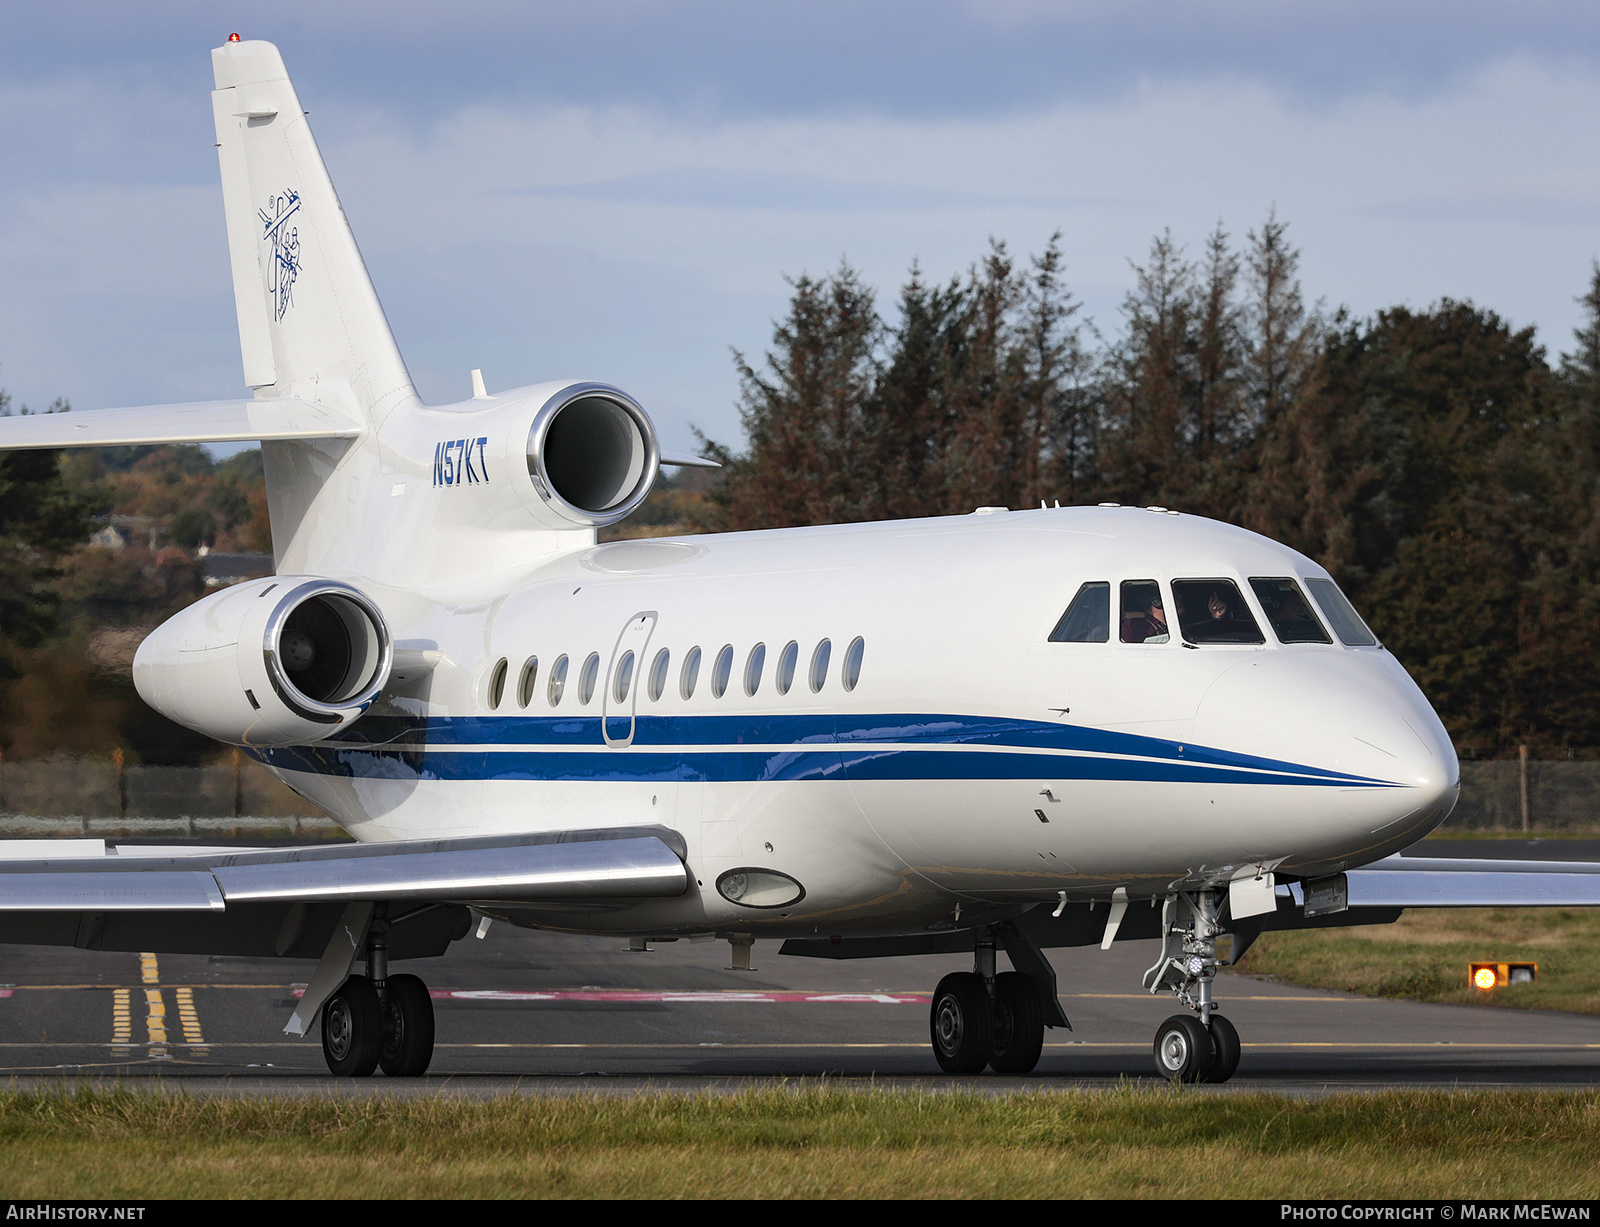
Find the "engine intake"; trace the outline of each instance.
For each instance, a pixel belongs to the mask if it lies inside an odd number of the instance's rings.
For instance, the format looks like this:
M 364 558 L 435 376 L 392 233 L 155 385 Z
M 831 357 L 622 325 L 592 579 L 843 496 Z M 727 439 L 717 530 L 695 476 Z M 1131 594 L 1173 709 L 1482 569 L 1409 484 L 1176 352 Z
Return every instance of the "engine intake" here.
M 540 496 L 563 520 L 580 525 L 605 526 L 623 519 L 646 500 L 658 472 L 660 451 L 654 427 L 645 411 L 627 395 L 604 384 L 569 385 L 539 408 L 529 431 L 526 450 L 528 472 Z
M 201 600 L 162 624 L 141 644 L 134 661 L 134 683 L 147 703 L 176 722 L 221 741 L 254 745 L 285 745 L 323 740 L 349 726 L 365 712 L 388 682 L 394 649 L 382 612 L 362 591 L 338 581 L 305 577 L 276 577 L 238 585 Z
M 364 711 L 385 685 L 393 650 L 382 615 L 371 601 L 353 587 L 314 580 L 291 591 L 275 608 L 264 629 L 263 652 L 269 679 L 284 702 L 307 718 L 326 724 L 344 723 L 352 705 Z

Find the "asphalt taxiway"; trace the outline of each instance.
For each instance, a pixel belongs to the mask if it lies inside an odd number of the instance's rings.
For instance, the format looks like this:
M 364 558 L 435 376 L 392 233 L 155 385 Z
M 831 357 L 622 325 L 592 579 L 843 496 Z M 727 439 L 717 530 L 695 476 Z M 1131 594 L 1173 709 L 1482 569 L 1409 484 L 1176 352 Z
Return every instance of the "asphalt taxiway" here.
M 945 972 L 971 968 L 964 956 L 838 961 L 778 956 L 777 943 L 757 942 L 753 971 L 731 971 L 727 943 L 676 941 L 634 954 L 623 941 L 531 932 L 496 923 L 482 941 L 468 936 L 443 957 L 394 966 L 421 975 L 434 993 L 438 1041 L 432 1069 L 425 1079 L 336 1080 L 327 1073 L 318 1041 L 280 1033 L 311 965 L 288 960 L 110 954 L 44 947 L 0 947 L 0 1079 L 16 1087 L 88 1078 L 145 1087 L 178 1086 L 197 1093 L 559 1093 L 640 1088 L 723 1089 L 776 1079 L 874 1081 L 881 1085 L 994 1089 L 1156 1083 L 1150 1045 L 1157 1024 L 1175 1010 L 1171 999 L 1141 992 L 1140 975 L 1155 958 L 1155 942 L 1049 951 L 1073 1031 L 1047 1031 L 1043 1058 L 1032 1076 L 949 1079 L 938 1071 L 928 1044 L 929 992 Z M 1352 996 L 1225 974 L 1216 995 L 1245 1042 L 1239 1073 L 1225 1089 L 1311 1094 L 1404 1087 L 1588 1088 L 1600 1085 L 1600 1018 L 1480 1006 L 1422 1005 Z M 1537 853 L 1585 860 L 1592 849 L 1545 845 Z M 1500 844 L 1488 854 L 1517 855 L 1519 848 Z

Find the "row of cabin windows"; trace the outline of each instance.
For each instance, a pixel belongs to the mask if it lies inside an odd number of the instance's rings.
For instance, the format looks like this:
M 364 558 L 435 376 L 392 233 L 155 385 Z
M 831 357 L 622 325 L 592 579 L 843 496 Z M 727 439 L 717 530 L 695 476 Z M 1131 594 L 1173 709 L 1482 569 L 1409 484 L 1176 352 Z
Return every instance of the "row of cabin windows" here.
M 1248 581 L 1280 644 L 1333 643 L 1316 610 L 1346 646 L 1375 646 L 1378 642 L 1344 595 L 1330 579 L 1305 579 L 1316 605 L 1307 600 L 1298 583 L 1289 577 L 1252 578 Z M 1175 579 L 1170 582 L 1172 605 L 1185 644 L 1262 644 L 1266 641 L 1251 610 L 1235 582 L 1225 579 Z M 1171 631 L 1161 585 L 1157 580 L 1131 580 L 1120 583 L 1119 640 L 1124 643 L 1169 643 Z M 1108 642 L 1110 638 L 1111 585 L 1103 580 L 1084 583 L 1048 638 L 1053 642 Z
M 660 701 L 666 692 L 671 666 L 671 650 L 663 647 L 653 656 L 644 685 L 651 702 Z M 614 704 L 628 702 L 634 685 L 637 662 L 633 650 L 627 650 L 619 660 L 610 681 Z M 820 693 L 826 686 L 832 654 L 831 640 L 824 638 L 811 651 L 806 680 L 812 693 Z M 787 695 L 795 684 L 800 652 L 799 642 L 791 640 L 779 654 L 773 680 L 780 695 Z M 698 686 L 704 658 L 700 646 L 690 648 L 679 668 L 677 689 L 682 700 L 692 699 Z M 722 646 L 709 672 L 712 697 L 722 699 L 732 679 L 735 654 L 732 644 Z M 748 652 L 741 677 L 744 693 L 753 697 L 761 688 L 768 649 L 760 642 Z M 864 638 L 857 636 L 845 652 L 839 679 L 846 692 L 853 691 L 859 682 L 864 654 Z M 549 707 L 559 707 L 567 690 L 570 660 L 564 653 L 551 666 L 545 686 Z M 600 656 L 592 651 L 578 672 L 577 697 L 580 704 L 587 705 L 593 700 L 599 683 Z M 526 709 L 534 700 L 539 673 L 539 658 L 530 655 L 522 667 L 516 693 L 518 705 Z M 501 657 L 491 672 L 487 698 L 490 709 L 499 709 L 505 696 L 510 661 Z

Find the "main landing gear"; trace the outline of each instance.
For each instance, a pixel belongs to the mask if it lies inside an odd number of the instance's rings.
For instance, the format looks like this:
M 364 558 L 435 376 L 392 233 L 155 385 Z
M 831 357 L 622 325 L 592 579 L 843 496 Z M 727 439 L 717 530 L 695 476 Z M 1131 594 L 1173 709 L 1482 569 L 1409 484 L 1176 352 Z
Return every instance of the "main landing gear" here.
M 390 1077 L 415 1077 L 427 1072 L 434 1048 L 434 1015 L 428 990 L 421 979 L 411 974 L 388 976 L 387 921 L 375 916 L 367 935 L 365 948 L 367 975 L 350 975 L 321 1006 L 321 1037 L 325 1059 L 331 1072 L 338 1076 L 366 1077 L 379 1068 Z
M 1210 994 L 1217 967 L 1216 940 L 1222 931 L 1219 918 L 1224 893 L 1212 889 L 1169 896 L 1164 903 L 1162 923 L 1163 943 L 1160 960 L 1145 973 L 1144 986 L 1153 994 L 1165 988 L 1194 1013 L 1172 1015 L 1156 1031 L 1153 1049 L 1157 1071 L 1172 1081 L 1190 1083 L 1227 1081 L 1237 1070 L 1242 1050 L 1237 1029 L 1218 1012 Z
M 947 974 L 935 990 L 930 1009 L 930 1034 L 935 1058 L 946 1073 L 975 1075 L 987 1067 L 1002 1074 L 1027 1074 L 1040 1060 L 1045 1026 L 1070 1026 L 1057 1001 L 1054 974 L 1036 946 L 1010 924 L 979 932 L 975 949 L 973 972 Z M 996 940 L 1002 941 L 1017 970 L 995 974 Z

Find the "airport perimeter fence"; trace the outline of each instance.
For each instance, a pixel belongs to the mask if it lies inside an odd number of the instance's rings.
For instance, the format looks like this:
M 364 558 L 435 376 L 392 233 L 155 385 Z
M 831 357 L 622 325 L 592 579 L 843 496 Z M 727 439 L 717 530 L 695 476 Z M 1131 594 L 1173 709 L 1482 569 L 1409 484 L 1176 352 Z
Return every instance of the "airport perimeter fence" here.
M 340 837 L 342 829 L 251 759 L 241 756 L 200 767 L 144 766 L 109 760 L 0 761 L 0 837 L 41 837 L 49 835 L 227 836 L 231 833 L 313 839 Z M 1512 759 L 1462 762 L 1462 797 L 1442 831 L 1600 832 L 1600 761 Z
M 215 764 L 193 767 L 128 764 L 119 755 L 109 759 L 0 760 L 0 838 L 68 836 L 169 838 L 174 837 L 323 839 L 344 837 L 342 828 L 251 759 L 239 754 Z

